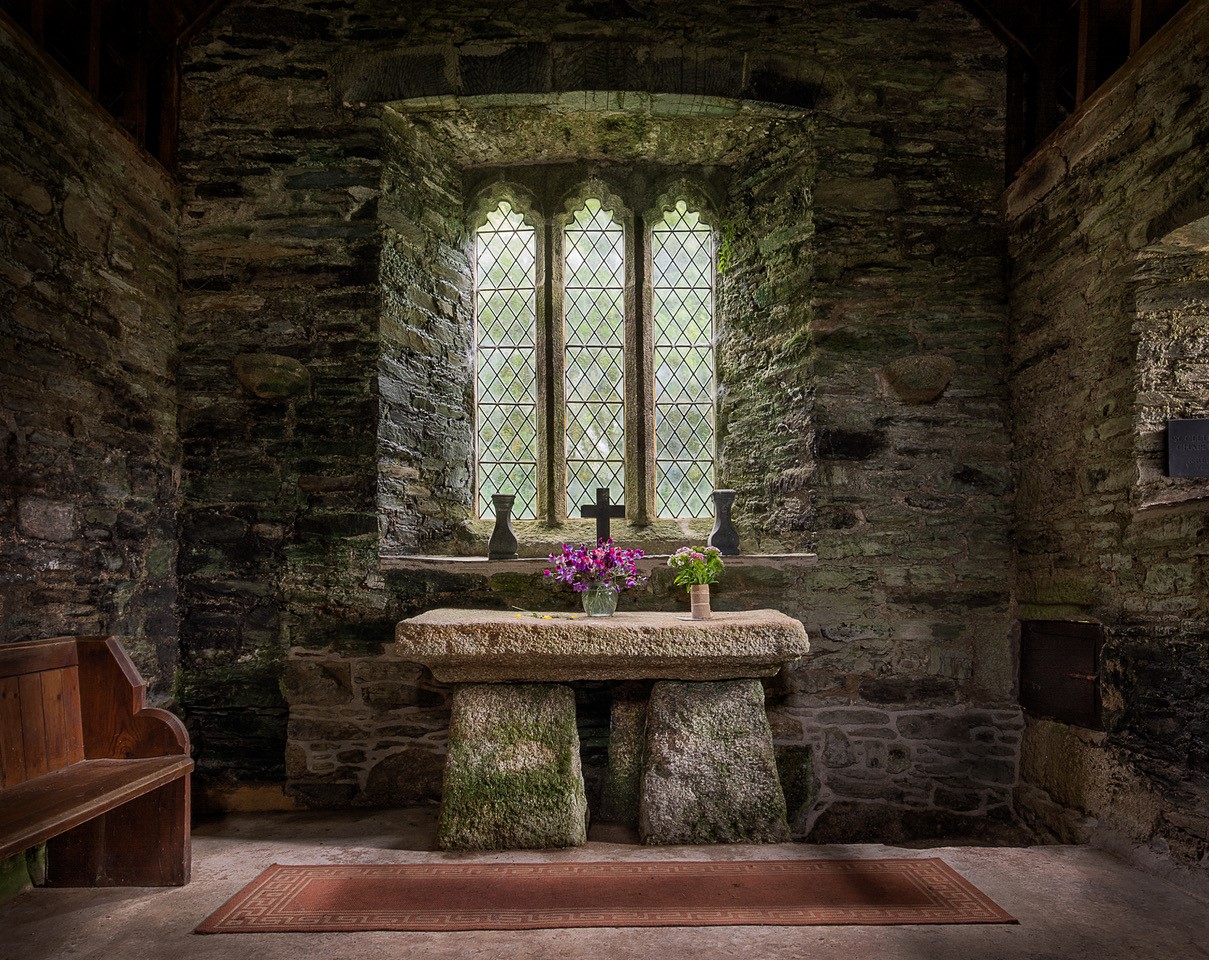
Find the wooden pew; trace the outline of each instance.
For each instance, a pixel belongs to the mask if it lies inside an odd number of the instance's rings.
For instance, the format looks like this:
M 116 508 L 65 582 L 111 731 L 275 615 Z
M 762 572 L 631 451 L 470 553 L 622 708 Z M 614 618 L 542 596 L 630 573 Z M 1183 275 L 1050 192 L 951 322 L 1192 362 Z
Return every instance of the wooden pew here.
M 59 638 L 0 646 L 0 860 L 48 841 L 47 886 L 162 886 L 186 884 L 191 876 L 190 775 L 193 765 L 187 732 L 179 719 L 169 712 L 145 706 L 146 685 L 115 637 Z

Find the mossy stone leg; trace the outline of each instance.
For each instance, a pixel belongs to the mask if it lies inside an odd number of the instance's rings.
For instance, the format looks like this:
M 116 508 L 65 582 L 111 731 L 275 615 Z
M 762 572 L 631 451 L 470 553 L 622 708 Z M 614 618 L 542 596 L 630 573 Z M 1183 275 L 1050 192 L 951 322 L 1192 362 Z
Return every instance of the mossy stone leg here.
M 777 842 L 789 839 L 785 801 L 778 775 L 770 727 L 766 716 L 763 688 L 758 679 L 711 682 L 660 681 L 653 688 L 647 711 L 647 755 L 643 778 L 639 828 L 642 841 L 649 844 L 700 844 L 741 842 Z
M 569 847 L 586 843 L 587 804 L 580 762 L 574 694 L 570 687 L 552 684 L 464 684 L 455 689 L 436 845 L 442 849 L 503 849 Z

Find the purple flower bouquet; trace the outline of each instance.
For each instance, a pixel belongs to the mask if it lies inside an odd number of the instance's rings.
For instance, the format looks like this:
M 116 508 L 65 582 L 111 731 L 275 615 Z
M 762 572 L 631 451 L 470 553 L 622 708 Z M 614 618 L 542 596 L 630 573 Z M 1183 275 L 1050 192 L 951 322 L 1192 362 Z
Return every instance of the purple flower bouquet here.
M 647 583 L 647 578 L 638 573 L 637 561 L 645 555 L 642 549 L 619 549 L 611 538 L 599 542 L 596 547 L 564 545 L 561 554 L 552 554 L 548 557 L 554 568 L 545 570 L 544 575 L 556 581 L 570 585 L 578 593 L 600 588 L 610 588 L 615 593 Z

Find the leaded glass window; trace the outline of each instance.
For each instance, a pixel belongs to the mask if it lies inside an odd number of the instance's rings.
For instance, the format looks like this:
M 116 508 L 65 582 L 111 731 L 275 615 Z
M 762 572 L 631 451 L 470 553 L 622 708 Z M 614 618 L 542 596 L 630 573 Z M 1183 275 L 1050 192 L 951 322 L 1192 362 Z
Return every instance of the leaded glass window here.
M 676 518 L 706 517 L 711 514 L 710 496 L 714 483 L 715 423 L 714 414 L 715 384 L 713 334 L 714 237 L 711 228 L 681 200 L 652 226 L 651 243 L 652 274 L 656 492 L 656 514 Z
M 536 299 L 536 232 L 506 199 L 487 215 L 485 223 L 476 230 L 474 250 L 475 281 L 474 300 L 476 362 L 475 367 L 476 406 L 477 506 L 479 516 L 492 517 L 491 496 L 496 493 L 516 494 L 513 517 L 532 520 L 537 514 Z
M 572 216 L 564 236 L 564 376 L 567 515 L 578 516 L 581 504 L 594 502 L 596 487 L 611 487 L 616 502 L 624 493 L 625 461 L 625 230 L 597 198 L 589 198 Z
M 580 517 L 580 507 L 595 501 L 597 487 L 609 487 L 614 503 L 624 502 L 629 522 L 643 524 L 652 518 L 697 519 L 712 515 L 711 492 L 716 482 L 715 235 L 691 200 L 668 203 L 656 199 L 653 177 L 632 177 L 619 184 L 592 179 L 569 205 L 562 190 L 543 191 L 540 175 L 526 183 L 507 182 L 490 201 L 473 232 L 475 436 L 474 499 L 476 516 L 491 519 L 493 494 L 515 494 L 514 519 L 557 523 Z M 526 191 L 522 211 L 515 190 Z

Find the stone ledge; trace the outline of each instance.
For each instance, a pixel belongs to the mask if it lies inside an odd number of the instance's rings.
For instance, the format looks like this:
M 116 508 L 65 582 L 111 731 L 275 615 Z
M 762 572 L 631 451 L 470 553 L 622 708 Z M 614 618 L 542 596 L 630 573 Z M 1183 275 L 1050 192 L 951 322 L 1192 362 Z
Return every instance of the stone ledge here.
M 810 650 L 806 631 L 799 621 L 773 610 L 716 613 L 710 621 L 688 621 L 673 613 L 622 613 L 606 619 L 564 614 L 514 614 L 504 611 L 438 609 L 398 623 L 393 651 L 400 658 L 427 666 L 437 680 L 448 682 L 487 682 L 654 679 L 712 680 L 774 676 L 783 664 L 796 661 Z
M 410 554 L 379 558 L 379 571 L 406 570 L 442 570 L 446 572 L 472 573 L 487 576 L 502 572 L 535 573 L 551 566 L 547 556 L 518 558 L 509 560 L 491 560 L 485 556 L 467 556 Z M 746 554 L 723 558 L 727 569 L 764 568 L 794 568 L 814 566 L 818 563 L 818 555 L 813 553 L 773 553 L 769 554 Z M 666 565 L 669 553 L 651 553 L 638 560 L 638 567 L 644 573 Z

